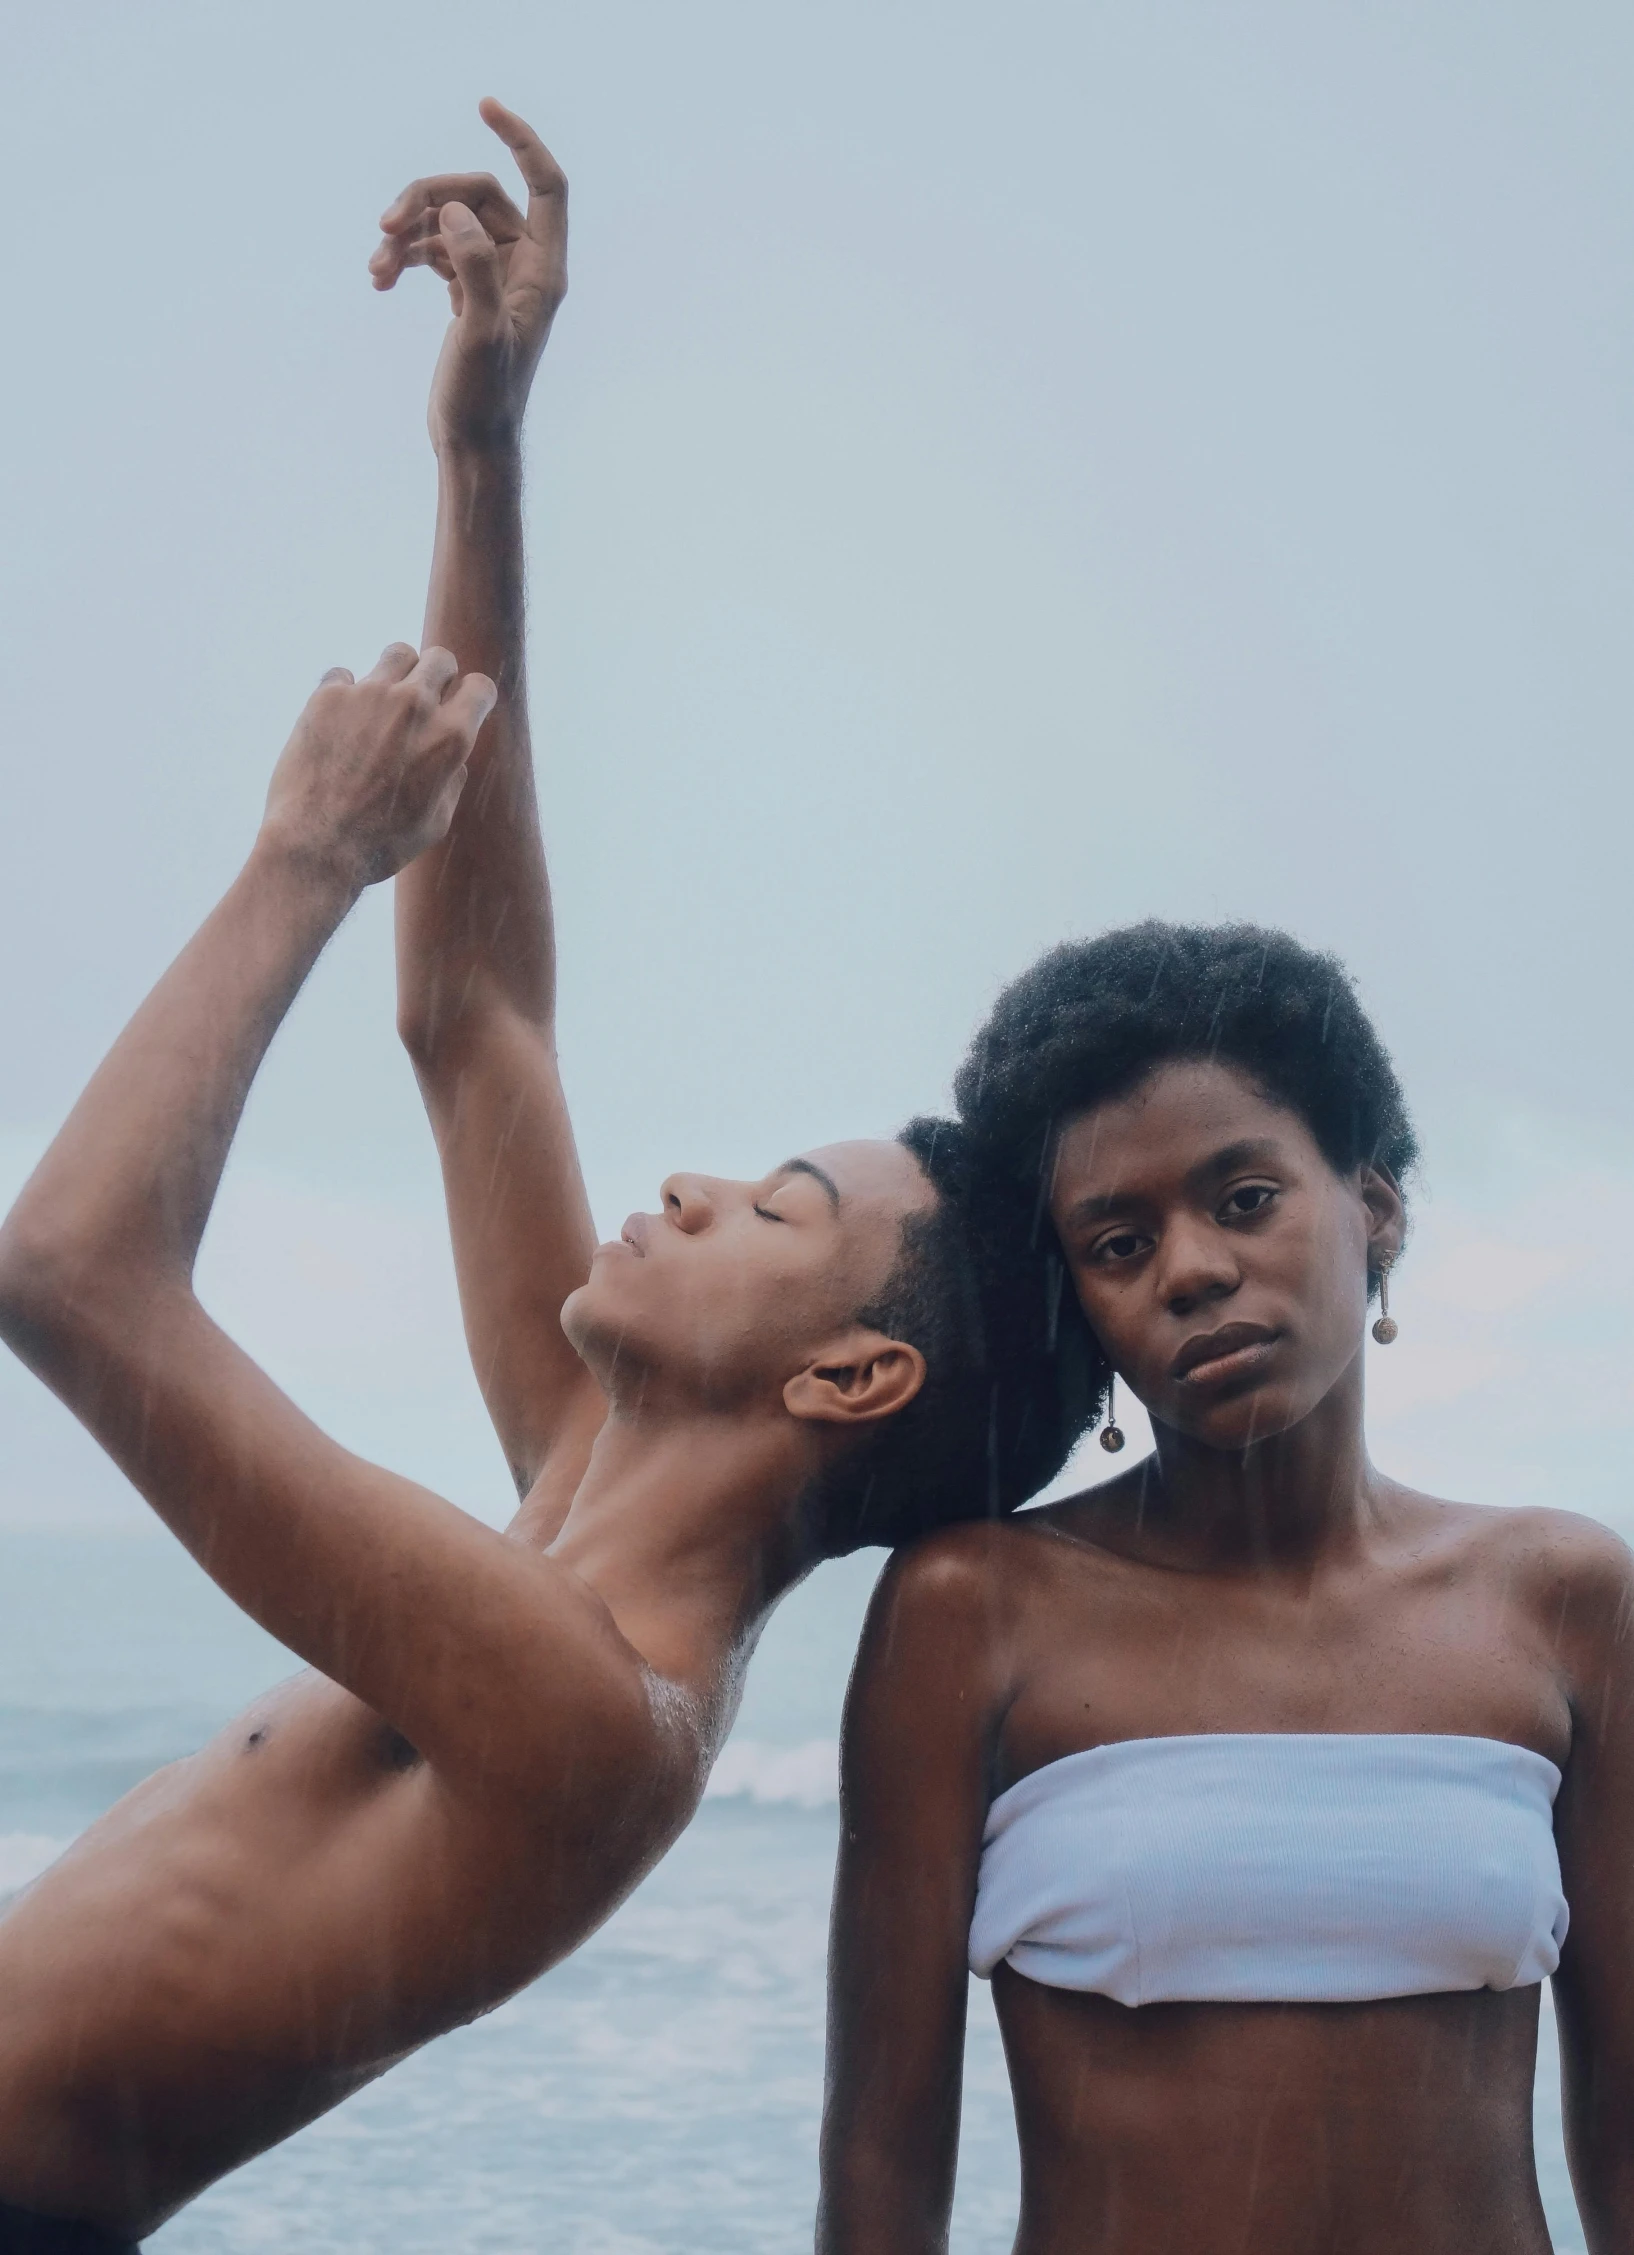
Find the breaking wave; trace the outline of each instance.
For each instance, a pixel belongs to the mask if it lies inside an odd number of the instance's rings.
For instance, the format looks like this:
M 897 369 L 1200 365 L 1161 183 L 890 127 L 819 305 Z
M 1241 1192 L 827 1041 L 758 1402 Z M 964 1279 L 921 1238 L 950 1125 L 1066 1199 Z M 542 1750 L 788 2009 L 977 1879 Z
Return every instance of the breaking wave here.
M 838 1805 L 838 1746 L 833 1739 L 815 1739 L 788 1747 L 752 1740 L 732 1740 L 724 1747 L 704 1792 L 707 1799 L 737 1798 L 765 1806 L 789 1806 L 813 1809 Z

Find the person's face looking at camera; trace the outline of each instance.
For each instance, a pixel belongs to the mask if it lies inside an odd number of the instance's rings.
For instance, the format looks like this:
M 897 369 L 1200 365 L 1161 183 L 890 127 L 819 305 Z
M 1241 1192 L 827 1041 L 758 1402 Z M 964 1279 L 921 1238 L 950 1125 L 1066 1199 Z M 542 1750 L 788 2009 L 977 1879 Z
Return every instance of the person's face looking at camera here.
M 1069 1119 L 1057 1141 L 1049 1207 L 1084 1313 L 1112 1364 L 1154 1419 L 1212 1447 L 1235 1450 L 1289 1429 L 1316 1408 L 1361 1352 L 1370 1278 L 1400 1250 L 1402 1202 L 1389 1176 L 1367 1165 L 1341 1175 L 1324 1155 L 1302 1116 L 1270 1100 L 1248 1075 L 1229 1065 L 1189 1059 L 1160 1065 L 1129 1090 Z
M 611 1396 L 659 1413 L 667 1406 L 734 1412 L 759 1407 L 830 1422 L 865 1422 L 903 1407 L 923 1383 L 924 1363 L 917 1349 L 887 1338 L 858 1315 L 880 1296 L 901 1260 L 904 1222 L 933 1208 L 936 1195 L 909 1151 L 894 1142 L 859 1141 L 830 1146 L 783 1163 L 755 1182 L 676 1173 L 663 1183 L 659 1213 L 631 1215 L 617 1240 L 598 1248 L 588 1280 L 563 1307 L 564 1329 Z

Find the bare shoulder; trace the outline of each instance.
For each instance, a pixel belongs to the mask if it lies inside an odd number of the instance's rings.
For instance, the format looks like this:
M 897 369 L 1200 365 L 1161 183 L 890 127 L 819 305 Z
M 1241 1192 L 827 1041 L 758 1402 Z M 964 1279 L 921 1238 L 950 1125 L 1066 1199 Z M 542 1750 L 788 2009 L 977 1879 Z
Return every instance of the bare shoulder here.
M 1542 1626 L 1553 1636 L 1563 1656 L 1598 1670 L 1614 1647 L 1624 1646 L 1634 1614 L 1634 1550 L 1606 1525 L 1566 1510 L 1526 1509 L 1500 1515 L 1514 1522 L 1501 1536 L 1518 1584 L 1536 1610 Z
M 1591 1656 L 1607 1638 L 1622 1641 L 1634 1616 L 1634 1552 L 1619 1535 L 1601 1522 L 1568 1510 L 1544 1507 L 1497 1507 L 1447 1503 L 1415 1496 L 1460 1569 L 1491 1577 L 1530 1615 L 1558 1650 Z
M 963 1523 L 943 1528 L 891 1554 L 873 1595 L 858 1664 L 857 1683 L 889 1676 L 991 1687 L 1004 1668 L 1015 1625 L 1032 1574 L 1039 1535 L 1025 1520 Z
M 1454 1540 L 1531 1591 L 1560 1598 L 1622 1597 L 1634 1581 L 1634 1552 L 1620 1536 L 1601 1522 L 1569 1510 L 1546 1507 L 1491 1507 L 1441 1504 L 1438 1510 L 1451 1515 Z
M 929 1609 L 957 1608 L 987 1601 L 996 1586 L 1013 1578 L 1023 1567 L 1030 1543 L 1032 1513 L 1016 1518 L 967 1522 L 945 1526 L 891 1553 L 879 1585 L 880 1594 L 890 1591 L 896 1602 Z

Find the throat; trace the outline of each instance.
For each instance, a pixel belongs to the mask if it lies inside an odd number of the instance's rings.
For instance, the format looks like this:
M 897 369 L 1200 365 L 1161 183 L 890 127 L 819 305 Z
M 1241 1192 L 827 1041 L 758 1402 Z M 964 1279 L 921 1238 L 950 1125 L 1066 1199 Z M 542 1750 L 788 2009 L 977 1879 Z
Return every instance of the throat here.
M 1358 1432 L 1354 1447 L 1334 1446 L 1323 1437 L 1298 1429 L 1237 1454 L 1211 1449 L 1154 1421 L 1155 1453 L 1117 1484 L 1135 1486 L 1132 1535 L 1138 1548 L 1157 1550 L 1168 1563 L 1204 1570 L 1295 1568 L 1360 1543 L 1379 1516 L 1387 1486 L 1369 1463 Z
M 583 1479 L 547 1555 L 579 1576 L 604 1601 L 621 1633 L 660 1675 L 714 1700 L 740 1654 L 750 1650 L 772 1605 L 813 1563 L 805 1547 L 799 1505 L 813 1473 L 790 1419 L 706 1418 L 658 1423 L 614 1413 L 598 1435 Z

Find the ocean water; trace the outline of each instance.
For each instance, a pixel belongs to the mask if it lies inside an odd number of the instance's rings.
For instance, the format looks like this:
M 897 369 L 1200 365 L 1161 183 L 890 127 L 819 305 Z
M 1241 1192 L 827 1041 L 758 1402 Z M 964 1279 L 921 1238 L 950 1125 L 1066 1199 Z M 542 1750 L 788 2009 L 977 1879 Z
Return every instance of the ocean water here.
M 161 2255 L 228 2255 L 298 2247 L 304 2255 L 537 2255 L 792 2255 L 811 2246 L 821 2075 L 827 1900 L 836 1837 L 834 1732 L 852 1636 L 877 1559 L 836 1567 L 789 1602 L 767 1636 L 738 1729 L 693 1828 L 635 1896 L 574 1958 L 482 2022 L 433 2045 L 319 2123 L 211 2190 L 149 2243 Z M 233 1611 L 175 1546 L 156 1536 L 0 1534 L 0 1892 L 24 1883 L 84 1824 L 152 1767 L 197 1744 L 256 1690 L 289 1669 L 288 1656 Z M 1006 2078 L 986 1986 L 974 1982 L 954 2245 L 959 2255 L 1002 2255 L 1013 2235 L 1018 2179 Z M 1540 2177 L 1559 2255 L 1583 2255 L 1562 2154 L 1552 2025 L 1546 2013 L 1536 2102 Z

